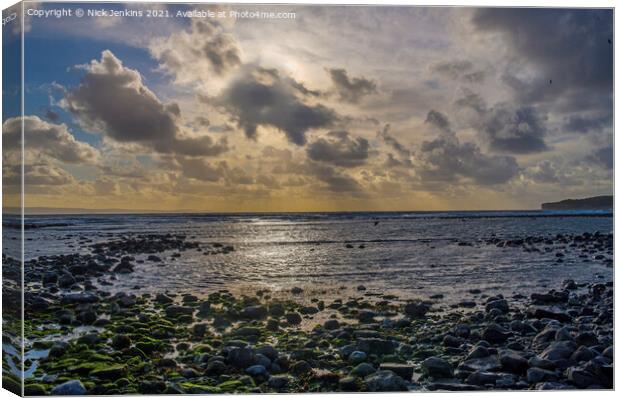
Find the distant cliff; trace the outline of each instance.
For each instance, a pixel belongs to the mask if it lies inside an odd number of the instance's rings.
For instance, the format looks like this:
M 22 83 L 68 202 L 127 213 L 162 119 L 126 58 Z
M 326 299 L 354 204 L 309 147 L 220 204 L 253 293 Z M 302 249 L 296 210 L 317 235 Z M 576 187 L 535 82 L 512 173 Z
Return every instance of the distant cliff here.
M 607 196 L 599 196 L 581 199 L 568 199 L 557 202 L 544 203 L 540 206 L 544 210 L 609 210 L 613 209 L 613 196 L 609 195 Z

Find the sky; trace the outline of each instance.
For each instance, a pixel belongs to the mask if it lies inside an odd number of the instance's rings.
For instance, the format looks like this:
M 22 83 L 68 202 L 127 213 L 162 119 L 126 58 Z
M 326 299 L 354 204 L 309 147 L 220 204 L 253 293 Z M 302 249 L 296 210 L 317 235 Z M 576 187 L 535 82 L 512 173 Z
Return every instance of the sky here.
M 613 26 L 611 10 L 498 8 L 209 5 L 67 4 L 65 8 L 143 11 L 154 10 L 167 18 L 103 17 L 26 18 L 24 39 L 25 107 L 25 203 L 27 207 L 222 212 L 478 210 L 539 208 L 543 202 L 613 193 Z M 3 183 L 6 198 L 19 187 L 20 125 L 17 108 L 6 107 L 3 116 Z M 295 12 L 295 18 L 232 18 L 230 11 Z M 215 18 L 189 18 L 180 11 L 213 10 Z M 49 10 L 59 6 L 26 2 L 26 9 Z M 17 45 L 19 35 L 5 35 L 5 48 Z M 3 90 L 4 103 L 15 99 L 15 90 Z

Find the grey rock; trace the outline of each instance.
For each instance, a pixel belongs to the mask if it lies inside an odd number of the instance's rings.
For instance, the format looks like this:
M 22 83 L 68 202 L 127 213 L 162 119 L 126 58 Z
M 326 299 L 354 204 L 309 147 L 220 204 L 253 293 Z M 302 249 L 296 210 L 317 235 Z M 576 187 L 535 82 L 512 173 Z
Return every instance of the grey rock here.
M 498 310 L 503 314 L 507 313 L 509 311 L 509 307 L 508 302 L 504 299 L 498 299 L 488 302 L 485 306 L 485 311 L 489 313 L 492 309 L 496 309 Z
M 247 348 L 235 347 L 229 351 L 227 358 L 228 364 L 237 368 L 245 369 L 255 364 L 255 351 L 251 348 Z
M 242 318 L 254 320 L 259 320 L 267 317 L 268 311 L 265 307 L 258 305 L 254 306 L 250 306 L 243 309 L 239 314 Z
M 502 343 L 506 341 L 511 335 L 506 329 L 497 324 L 493 323 L 487 326 L 484 330 L 482 336 L 483 339 L 491 343 Z
M 353 364 L 357 364 L 361 363 L 365 361 L 367 357 L 366 353 L 362 351 L 353 351 L 348 357 L 348 361 Z
M 350 373 L 351 375 L 359 377 L 365 377 L 376 372 L 376 370 L 371 364 L 367 363 L 364 362 L 359 364 L 352 369 Z
M 429 357 L 422 362 L 422 367 L 424 372 L 429 376 L 437 378 L 446 377 L 452 377 L 453 373 L 453 368 L 451 364 L 445 360 L 441 358 L 437 357 Z
M 489 384 L 495 384 L 496 380 L 498 380 L 501 376 L 500 374 L 491 372 L 481 371 L 475 371 L 468 376 L 465 383 L 469 384 L 481 386 Z
M 86 395 L 86 390 L 83 384 L 78 380 L 70 380 L 59 385 L 55 387 L 51 390 L 51 395 Z
M 364 385 L 368 391 L 373 392 L 407 391 L 406 384 L 402 378 L 393 372 L 388 370 L 383 370 L 368 376 L 364 379 Z
M 399 376 L 405 380 L 411 380 L 413 375 L 414 369 L 412 365 L 396 363 L 383 363 L 379 365 L 379 370 L 389 370 L 395 373 Z
M 285 317 L 288 323 L 292 325 L 297 325 L 301 323 L 302 322 L 302 318 L 300 314 L 295 312 L 291 313 L 289 313 L 285 314 Z
M 510 372 L 517 373 L 522 373 L 526 371 L 529 366 L 527 359 L 515 352 L 510 350 L 507 350 L 500 352 L 499 359 L 503 370 Z
M 426 304 L 422 303 L 409 303 L 405 305 L 404 310 L 405 314 L 409 315 L 411 317 L 415 318 L 424 317 L 431 307 Z
M 529 384 L 535 384 L 540 382 L 553 381 L 558 381 L 558 376 L 555 372 L 545 369 L 534 367 L 527 369 L 526 377 Z

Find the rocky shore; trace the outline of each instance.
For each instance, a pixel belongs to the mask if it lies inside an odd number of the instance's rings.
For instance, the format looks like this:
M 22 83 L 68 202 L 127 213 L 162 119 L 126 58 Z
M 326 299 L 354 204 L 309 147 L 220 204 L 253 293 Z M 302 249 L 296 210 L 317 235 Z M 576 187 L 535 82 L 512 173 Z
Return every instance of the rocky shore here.
M 340 299 L 323 301 L 320 294 L 294 287 L 287 298 L 276 298 L 271 291 L 261 290 L 242 296 L 223 289 L 203 296 L 189 294 L 122 292 L 112 294 L 104 288 L 114 282 L 115 275 L 132 272 L 138 260 L 153 266 L 163 266 L 189 249 L 222 254 L 234 251 L 233 247 L 215 244 L 203 247 L 183 236 L 155 235 L 132 237 L 90 245 L 90 254 L 41 257 L 26 264 L 26 395 L 231 393 L 235 392 L 330 392 L 334 391 L 483 390 L 613 389 L 613 282 L 581 283 L 569 280 L 551 290 L 524 296 L 488 295 L 472 286 L 470 297 L 459 305 L 446 306 L 440 294 L 416 301 L 356 286 Z M 557 238 L 579 246 L 587 254 L 610 251 L 611 235 L 587 234 Z M 486 244 L 518 245 L 527 250 L 546 243 L 535 238 L 514 242 L 487 240 Z M 6 370 L 3 384 L 18 383 Z M 6 256 L 2 262 L 10 268 L 19 263 Z

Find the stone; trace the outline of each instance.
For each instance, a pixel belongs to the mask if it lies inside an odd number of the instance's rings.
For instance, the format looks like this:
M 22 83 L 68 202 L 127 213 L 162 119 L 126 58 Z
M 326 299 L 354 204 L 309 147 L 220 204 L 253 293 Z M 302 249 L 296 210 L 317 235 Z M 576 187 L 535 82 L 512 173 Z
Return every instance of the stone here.
M 169 304 L 173 302 L 173 299 L 168 296 L 164 294 L 158 293 L 155 298 L 155 302 L 159 303 L 160 304 Z
M 220 360 L 213 360 L 215 361 L 211 361 L 207 364 L 206 373 L 210 375 L 218 375 L 223 374 L 227 371 L 227 367 L 225 363 Z
M 588 371 L 581 367 L 571 367 L 567 369 L 566 375 L 568 380 L 573 384 L 579 388 L 587 388 L 593 385 L 600 385 L 599 380 L 596 376 Z
M 359 312 L 358 317 L 358 321 L 361 323 L 370 323 L 374 322 L 374 318 L 376 314 L 372 311 L 366 310 L 364 310 Z
M 487 326 L 483 331 L 482 338 L 490 343 L 502 343 L 506 341 L 512 334 L 504 328 L 497 324 L 493 323 Z
M 338 320 L 334 319 L 330 319 L 326 321 L 325 322 L 323 326 L 326 330 L 335 330 L 339 328 L 340 326 L 340 324 Z
M 279 354 L 278 350 L 274 347 L 270 345 L 266 345 L 256 349 L 255 352 L 258 354 L 263 355 L 273 361 L 277 358 L 278 358 Z
M 527 369 L 529 367 L 528 360 L 523 357 L 517 353 L 513 351 L 509 350 L 504 351 L 500 352 L 499 359 L 503 370 L 514 373 L 524 373 Z
M 483 371 L 475 371 L 468 376 L 466 380 L 467 384 L 482 386 L 489 384 L 495 384 L 496 380 L 498 380 L 501 376 L 500 374 L 491 372 Z
M 436 378 L 447 377 L 452 377 L 453 373 L 453 368 L 451 364 L 445 360 L 441 358 L 437 357 L 429 357 L 422 362 L 422 367 L 426 375 Z
M 461 369 L 473 372 L 474 371 L 497 371 L 501 369 L 501 364 L 498 359 L 496 355 L 491 355 L 487 357 L 470 359 L 463 362 L 459 365 L 459 369 Z
M 243 309 L 239 314 L 242 318 L 254 320 L 258 320 L 263 319 L 267 317 L 268 312 L 267 308 L 262 306 L 258 305 L 256 306 L 250 306 Z
M 285 387 L 289 384 L 289 377 L 287 376 L 270 376 L 267 383 L 269 388 L 276 389 L 281 389 Z
M 99 301 L 99 297 L 93 294 L 89 293 L 70 293 L 62 296 L 60 300 L 61 304 L 80 304 L 95 303 Z
M 573 319 L 567 312 L 557 307 L 551 306 L 530 306 L 527 310 L 528 315 L 535 318 L 540 319 L 553 319 L 557 320 L 561 322 L 569 322 Z
M 386 355 L 394 353 L 398 345 L 398 343 L 394 341 L 377 338 L 358 338 L 357 349 L 364 352 L 368 354 L 382 355 Z
M 365 377 L 376 372 L 376 369 L 370 364 L 365 362 L 359 364 L 352 369 L 350 373 L 351 375 L 359 377 Z
M 266 377 L 268 374 L 266 367 L 262 365 L 258 364 L 259 365 L 254 365 L 249 367 L 245 369 L 245 373 L 253 377 Z
M 310 364 L 304 360 L 302 360 L 294 363 L 291 367 L 291 373 L 297 376 L 308 374 L 312 372 L 312 368 Z
M 58 385 L 53 388 L 50 393 L 52 395 L 86 395 L 86 390 L 83 384 L 78 380 L 71 380 Z
M 572 355 L 576 348 L 574 343 L 566 341 L 562 341 L 558 342 L 555 342 L 550 345 L 540 354 L 540 358 L 552 361 L 563 360 L 568 359 Z
M 62 274 L 58 279 L 58 286 L 62 288 L 66 288 L 71 286 L 76 283 L 76 281 L 74 277 L 70 274 Z
M 469 352 L 466 358 L 466 360 L 488 357 L 490 355 L 489 351 L 486 347 L 478 345 L 477 345 Z
M 573 361 L 578 362 L 583 362 L 588 361 L 596 357 L 598 354 L 597 352 L 590 348 L 585 346 L 581 346 L 571 355 L 570 359 Z
M 112 345 L 115 349 L 120 350 L 131 347 L 131 339 L 126 335 L 115 335 L 112 339 Z
M 405 314 L 406 314 L 411 317 L 416 318 L 423 317 L 426 315 L 430 308 L 431 307 L 426 304 L 422 303 L 409 303 L 405 305 L 404 310 Z
M 428 384 L 427 388 L 431 391 L 443 390 L 444 391 L 471 391 L 478 390 L 479 387 L 472 385 L 461 383 L 447 381 L 445 382 L 435 382 Z
M 383 363 L 379 365 L 379 370 L 388 370 L 393 372 L 405 380 L 411 380 L 413 375 L 414 369 L 412 365 L 396 363 Z
M 255 354 L 253 348 L 239 347 L 235 347 L 228 352 L 227 361 L 230 365 L 241 369 L 245 369 L 251 366 L 255 363 Z
M 300 314 L 296 312 L 292 312 L 294 313 L 289 313 L 285 314 L 285 317 L 288 323 L 292 325 L 298 325 L 302 322 L 302 318 Z
M 348 357 L 348 361 L 353 364 L 357 364 L 361 363 L 365 361 L 367 357 L 366 353 L 362 351 L 352 351 Z
M 558 376 L 555 372 L 545 369 L 534 367 L 527 369 L 526 380 L 531 384 L 535 384 L 540 382 L 553 381 L 558 381 Z
M 368 376 L 364 379 L 364 385 L 367 391 L 374 392 L 407 391 L 407 386 L 403 379 L 394 372 L 387 370 L 382 370 Z
M 485 311 L 489 313 L 492 309 L 496 309 L 498 310 L 503 314 L 507 313 L 509 310 L 508 302 L 504 299 L 500 299 L 496 300 L 493 300 L 489 302 L 485 305 Z
M 195 308 L 185 306 L 171 305 L 165 309 L 166 316 L 172 318 L 176 318 L 182 315 L 189 315 L 189 316 L 193 315 L 194 309 Z
M 339 388 L 341 391 L 348 392 L 352 392 L 359 391 L 360 387 L 358 383 L 358 379 L 354 377 L 345 377 L 339 380 Z

